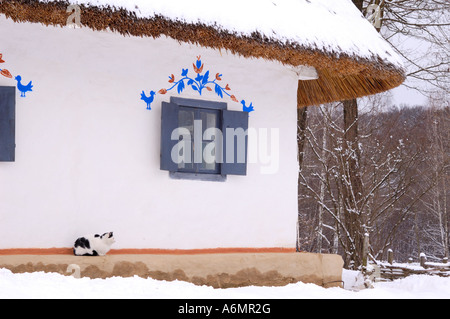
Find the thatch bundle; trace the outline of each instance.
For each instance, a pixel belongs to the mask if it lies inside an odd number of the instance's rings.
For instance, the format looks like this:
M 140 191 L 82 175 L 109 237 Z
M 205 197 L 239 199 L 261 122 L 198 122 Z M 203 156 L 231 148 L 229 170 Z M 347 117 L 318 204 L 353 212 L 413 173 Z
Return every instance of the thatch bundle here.
M 215 49 L 224 49 L 236 54 L 246 57 L 253 57 L 279 61 L 292 66 L 305 65 L 314 66 L 319 72 L 319 80 L 299 81 L 298 107 L 354 98 L 382 92 L 396 87 L 402 83 L 405 78 L 404 71 L 380 59 L 374 59 L 370 60 L 346 55 L 340 52 L 339 56 L 333 53 L 316 50 L 296 44 L 284 44 L 255 32 L 250 36 L 241 36 L 229 31 L 199 23 L 193 24 L 168 19 L 162 16 L 155 16 L 151 18 L 139 18 L 132 12 L 117 8 L 88 6 L 81 5 L 81 24 L 94 30 L 110 30 L 126 35 L 157 38 L 162 35 L 181 41 Z M 46 25 L 65 26 L 70 13 L 66 12 L 70 3 L 66 1 L 50 2 L 42 2 L 35 0 L 10 0 L 0 2 L 0 12 L 17 22 L 29 22 L 42 23 Z

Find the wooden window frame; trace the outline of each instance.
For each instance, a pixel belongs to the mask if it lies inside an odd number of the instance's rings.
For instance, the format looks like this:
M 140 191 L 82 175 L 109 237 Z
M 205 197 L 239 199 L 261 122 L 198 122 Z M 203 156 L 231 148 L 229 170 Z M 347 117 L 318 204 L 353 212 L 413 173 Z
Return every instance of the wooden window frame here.
M 223 182 L 227 180 L 227 175 L 236 175 L 245 176 L 247 173 L 247 164 L 248 136 L 245 136 L 245 163 L 240 163 L 234 160 L 231 164 L 226 162 L 225 141 L 225 130 L 230 127 L 233 128 L 233 122 L 245 129 L 248 129 L 248 113 L 235 111 L 229 111 L 227 108 L 227 103 L 192 99 L 188 99 L 176 97 L 171 97 L 169 103 L 163 102 L 162 111 L 161 151 L 161 170 L 165 170 L 169 171 L 169 176 L 174 179 L 179 179 L 208 181 Z M 191 172 L 180 170 L 176 164 L 171 161 L 170 154 L 170 150 L 176 145 L 177 141 L 169 141 L 168 138 L 171 134 L 174 128 L 178 128 L 178 113 L 181 108 L 206 109 L 220 111 L 218 127 L 224 135 L 223 146 L 223 153 L 224 163 L 219 164 L 219 171 L 215 173 L 195 172 Z M 164 124 L 165 121 L 174 122 L 169 125 Z M 235 149 L 234 153 L 236 158 L 238 152 Z

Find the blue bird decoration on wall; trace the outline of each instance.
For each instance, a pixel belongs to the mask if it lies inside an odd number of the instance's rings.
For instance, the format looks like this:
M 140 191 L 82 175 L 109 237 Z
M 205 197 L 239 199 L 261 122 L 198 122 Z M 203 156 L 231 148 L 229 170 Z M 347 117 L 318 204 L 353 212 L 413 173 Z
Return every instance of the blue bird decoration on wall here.
M 248 112 L 249 113 L 254 111 L 254 108 L 251 102 L 250 104 L 247 108 L 245 100 L 242 100 L 241 103 L 243 106 L 243 110 L 244 112 Z
M 15 79 L 17 82 L 17 87 L 18 89 L 21 93 L 21 97 L 26 97 L 26 92 L 31 92 L 33 87 L 32 82 L 31 80 L 27 85 L 23 85 L 21 82 L 22 79 L 20 75 L 19 75 L 15 77 Z
M 142 91 L 141 96 L 141 100 L 143 100 L 147 105 L 147 110 L 151 110 L 151 103 L 153 102 L 155 94 L 157 94 L 153 91 L 150 91 L 150 95 L 151 96 L 147 97 L 144 91 Z

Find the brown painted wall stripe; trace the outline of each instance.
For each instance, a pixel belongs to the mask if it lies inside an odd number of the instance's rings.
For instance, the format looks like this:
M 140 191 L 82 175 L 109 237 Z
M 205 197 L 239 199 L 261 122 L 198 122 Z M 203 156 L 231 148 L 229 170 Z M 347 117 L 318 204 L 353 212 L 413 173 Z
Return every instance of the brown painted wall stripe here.
M 287 248 L 274 247 L 270 248 L 225 248 L 203 249 L 182 250 L 160 249 L 122 249 L 112 250 L 107 254 L 111 255 L 132 254 L 167 255 L 187 255 L 210 254 L 242 253 L 292 253 L 296 251 L 295 248 Z M 73 251 L 72 248 L 46 248 L 42 249 L 38 248 L 20 248 L 16 249 L 0 249 L 0 256 L 13 255 L 72 255 Z

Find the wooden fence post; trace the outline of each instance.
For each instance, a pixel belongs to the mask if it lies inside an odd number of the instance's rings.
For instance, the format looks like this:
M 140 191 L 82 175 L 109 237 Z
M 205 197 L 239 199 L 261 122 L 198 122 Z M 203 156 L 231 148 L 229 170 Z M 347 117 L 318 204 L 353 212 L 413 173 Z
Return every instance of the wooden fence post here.
M 363 267 L 367 267 L 368 266 L 368 262 L 369 246 L 369 234 L 365 232 L 363 246 L 363 250 L 362 263 Z
M 393 265 L 394 258 L 394 254 L 392 250 L 393 249 L 388 249 L 388 263 L 392 265 Z
M 426 267 L 425 262 L 426 264 L 427 258 L 425 253 L 421 253 L 420 256 L 420 266 L 424 268 Z

